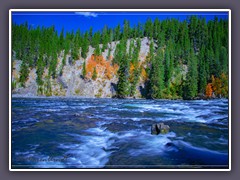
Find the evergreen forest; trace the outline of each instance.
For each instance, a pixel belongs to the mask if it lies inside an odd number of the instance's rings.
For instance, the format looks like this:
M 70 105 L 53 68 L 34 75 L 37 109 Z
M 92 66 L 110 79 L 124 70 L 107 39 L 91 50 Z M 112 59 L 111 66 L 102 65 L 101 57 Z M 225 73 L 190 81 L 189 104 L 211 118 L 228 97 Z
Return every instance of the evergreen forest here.
M 67 56 L 71 56 L 71 64 L 80 59 L 84 60 L 82 75 L 83 79 L 89 78 L 95 81 L 98 76 L 96 67 L 93 67 L 93 73 L 91 77 L 87 77 L 87 55 L 90 46 L 94 48 L 94 57 L 101 57 L 103 52 L 108 52 L 108 57 L 111 67 L 117 68 L 117 75 L 118 81 L 116 85 L 117 93 L 116 97 L 121 98 L 135 97 L 136 89 L 141 88 L 142 98 L 153 99 L 194 99 L 198 97 L 210 98 L 215 97 L 221 98 L 223 97 L 228 98 L 228 63 L 229 59 L 228 44 L 228 20 L 220 19 L 216 18 L 208 21 L 204 18 L 196 16 L 190 16 L 182 21 L 173 18 L 162 20 L 149 18 L 146 22 L 133 25 L 127 20 L 115 27 L 110 29 L 106 24 L 103 29 L 99 31 L 94 31 L 92 27 L 87 31 L 82 32 L 80 29 L 66 33 L 63 26 L 61 33 L 57 31 L 54 26 L 48 27 L 39 27 L 33 28 L 27 23 L 19 25 L 15 24 L 12 25 L 12 59 L 22 60 L 18 82 L 24 88 L 31 69 L 36 69 L 36 80 L 38 87 L 39 94 L 42 94 L 42 87 L 44 83 L 43 75 L 46 69 L 48 69 L 47 74 L 48 79 L 55 79 L 61 75 L 67 60 Z M 141 48 L 141 39 L 148 37 L 149 51 L 144 62 L 140 62 L 139 55 Z M 118 42 L 114 52 L 113 57 L 110 58 L 111 42 Z M 141 77 L 144 81 L 144 87 L 139 87 L 138 85 Z M 60 69 L 57 69 L 60 56 L 63 56 Z M 102 58 L 95 58 L 96 61 Z

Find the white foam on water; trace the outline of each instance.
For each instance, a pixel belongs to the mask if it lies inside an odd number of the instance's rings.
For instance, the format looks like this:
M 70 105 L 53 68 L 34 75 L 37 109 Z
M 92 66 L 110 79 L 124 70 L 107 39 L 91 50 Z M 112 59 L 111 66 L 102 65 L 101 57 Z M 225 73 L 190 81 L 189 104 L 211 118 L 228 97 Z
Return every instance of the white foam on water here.
M 132 107 L 139 108 L 137 109 L 130 109 L 134 111 L 139 111 L 139 109 L 143 109 L 143 110 L 147 111 L 152 110 L 162 111 L 164 108 L 159 105 L 149 104 L 125 104 L 125 108 L 126 106 L 128 107 Z M 164 109 L 167 110 L 169 109 Z
M 69 134 L 79 141 L 79 143 L 77 144 L 60 144 L 59 147 L 66 150 L 65 154 L 71 156 L 66 163 L 67 165 L 72 166 L 84 168 L 104 167 L 104 166 L 108 161 L 109 156 L 110 156 L 113 151 L 108 149 L 112 148 L 111 146 L 114 142 L 115 141 L 110 139 L 113 137 L 116 137 L 116 135 L 102 128 L 91 128 L 85 131 L 85 132 L 89 133 L 89 135 Z
M 164 153 L 166 143 L 171 142 L 169 138 L 176 137 L 176 134 L 173 132 L 167 133 L 169 134 L 154 136 L 156 135 L 150 135 L 149 132 L 139 130 L 123 131 L 114 134 L 106 130 L 106 128 L 91 128 L 85 131 L 90 134 L 88 135 L 73 134 L 67 133 L 76 139 L 80 143 L 70 144 L 60 144 L 59 148 L 66 150 L 65 155 L 70 155 L 70 157 L 66 163 L 66 165 L 70 166 L 74 166 L 80 168 L 99 168 L 103 167 L 108 162 L 110 155 L 121 147 L 116 147 L 113 145 L 116 141 L 120 143 L 130 143 L 133 141 L 139 143 L 141 147 L 136 147 L 136 149 L 131 149 L 127 151 L 131 156 L 146 155 L 158 155 Z
M 159 136 L 150 136 L 137 139 L 139 140 L 137 141 L 141 143 L 140 147 L 139 147 L 135 149 L 131 149 L 128 151 L 131 156 L 135 156 L 144 155 L 151 156 L 160 155 L 164 153 L 164 146 L 168 143 L 172 141 L 165 136 L 157 135 Z
M 131 120 L 136 121 L 146 120 L 149 120 L 150 118 L 136 117 L 132 118 L 128 118 Z
M 207 121 L 207 120 L 200 117 L 198 116 L 205 115 L 206 115 L 210 113 L 212 111 L 208 110 L 204 110 L 204 111 L 199 109 L 199 110 L 193 108 L 189 108 L 187 109 L 182 111 L 183 113 L 183 114 L 181 118 L 186 121 L 191 122 L 197 122 L 206 123 Z
M 140 144 L 139 147 L 134 148 L 129 150 L 128 152 L 130 155 L 135 157 L 140 155 L 144 155 L 151 156 L 160 155 L 164 153 L 166 149 L 165 150 L 165 145 L 172 141 L 168 138 L 176 137 L 176 135 L 174 132 L 170 132 L 166 134 L 152 135 L 145 131 L 131 131 L 119 136 L 119 138 L 126 141 L 131 140 Z

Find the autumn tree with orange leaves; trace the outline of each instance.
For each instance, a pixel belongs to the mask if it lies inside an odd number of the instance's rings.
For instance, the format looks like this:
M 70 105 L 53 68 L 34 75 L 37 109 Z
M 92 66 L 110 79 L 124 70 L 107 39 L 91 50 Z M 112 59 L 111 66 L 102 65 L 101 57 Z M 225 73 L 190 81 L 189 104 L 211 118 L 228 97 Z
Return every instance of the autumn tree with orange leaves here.
M 107 79 L 111 79 L 117 72 L 118 68 L 118 66 L 117 64 L 111 65 L 111 62 L 106 60 L 102 55 L 99 56 L 93 55 L 88 59 L 86 67 L 87 74 L 86 77 L 89 79 L 93 79 L 94 69 L 96 69 L 96 72 L 97 76 L 101 76 Z
M 211 98 L 212 96 L 213 91 L 212 88 L 212 84 L 210 83 L 208 83 L 206 87 L 206 96 L 207 98 Z
M 228 77 L 223 73 L 219 76 L 221 77 L 214 77 L 212 74 L 212 87 L 213 91 L 217 97 L 228 97 Z

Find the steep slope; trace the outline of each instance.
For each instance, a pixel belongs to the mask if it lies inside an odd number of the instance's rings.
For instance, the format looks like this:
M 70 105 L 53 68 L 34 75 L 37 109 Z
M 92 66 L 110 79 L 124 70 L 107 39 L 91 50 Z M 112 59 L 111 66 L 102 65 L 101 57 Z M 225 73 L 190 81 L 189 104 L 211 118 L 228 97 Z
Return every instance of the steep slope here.
M 45 68 L 43 76 L 44 84 L 44 95 L 49 96 L 65 96 L 69 97 L 72 96 L 95 97 L 112 97 L 116 95 L 116 85 L 118 81 L 117 72 L 119 66 L 113 66 L 112 63 L 116 46 L 120 42 L 112 42 L 107 45 L 112 48 L 109 59 L 107 50 L 102 52 L 102 56 L 96 57 L 94 54 L 94 49 L 89 45 L 89 50 L 86 59 L 81 58 L 76 60 L 74 64 L 70 63 L 71 59 L 71 55 L 67 55 L 66 60 L 66 65 L 64 66 L 62 75 L 55 78 L 57 79 L 47 78 L 48 73 L 48 69 Z M 12 73 L 12 77 L 13 95 L 30 96 L 35 96 L 39 95 L 36 80 L 37 76 L 35 67 L 30 71 L 28 79 L 25 84 L 25 88 L 21 87 L 18 81 L 20 74 L 20 70 L 21 60 L 14 60 L 12 63 L 13 69 Z M 139 64 L 143 65 L 149 52 L 149 38 L 141 38 L 141 47 L 139 55 Z M 140 87 L 144 87 L 144 78 L 141 74 L 137 87 L 135 97 L 141 98 Z M 61 53 L 58 58 L 57 71 L 59 73 L 64 53 Z M 87 73 L 87 78 L 85 79 L 82 78 L 83 64 L 86 60 Z M 97 79 L 95 80 L 92 79 L 93 69 L 96 65 L 97 69 Z M 129 49 L 130 41 L 132 40 L 128 40 L 126 49 Z

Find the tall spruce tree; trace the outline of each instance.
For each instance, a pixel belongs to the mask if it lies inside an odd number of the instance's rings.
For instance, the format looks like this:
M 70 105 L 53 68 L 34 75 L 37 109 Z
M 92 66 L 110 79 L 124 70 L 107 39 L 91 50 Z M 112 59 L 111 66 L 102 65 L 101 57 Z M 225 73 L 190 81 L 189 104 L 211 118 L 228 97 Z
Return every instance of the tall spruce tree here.
M 26 57 L 26 54 L 23 54 L 22 58 L 22 62 L 20 68 L 20 77 L 19 81 L 21 86 L 24 87 L 25 87 L 25 82 L 27 81 L 29 74 L 29 70 Z
M 150 73 L 150 97 L 154 99 L 156 98 L 158 99 L 163 98 L 163 91 L 165 87 L 164 86 L 164 69 L 163 65 L 164 55 L 163 50 L 159 48 L 157 51 L 157 53 L 153 61 L 152 60 L 152 65 Z
M 120 66 L 118 71 L 118 75 L 117 90 L 117 97 L 120 98 L 126 98 L 129 94 L 129 84 L 128 80 L 129 76 L 129 70 L 128 61 L 126 55 L 123 55 L 121 58 L 120 62 Z
M 184 99 L 191 99 L 197 96 L 198 90 L 198 83 L 197 79 L 198 79 L 197 60 L 195 53 L 194 55 L 194 50 L 192 47 L 191 49 L 188 62 L 188 71 L 185 84 L 183 96 Z
M 87 74 L 86 67 L 86 61 L 84 61 L 82 71 L 82 78 L 85 79 Z
M 200 51 L 200 53 L 198 57 L 198 62 L 199 60 L 198 65 L 198 91 L 199 93 L 203 93 L 204 94 L 206 89 L 207 83 L 207 75 L 205 61 L 206 56 L 205 54 L 205 50 L 204 46 L 203 46 Z
M 87 54 L 89 50 L 89 37 L 88 32 L 85 32 L 83 39 L 82 47 L 81 56 L 81 57 L 85 59 L 87 56 Z

